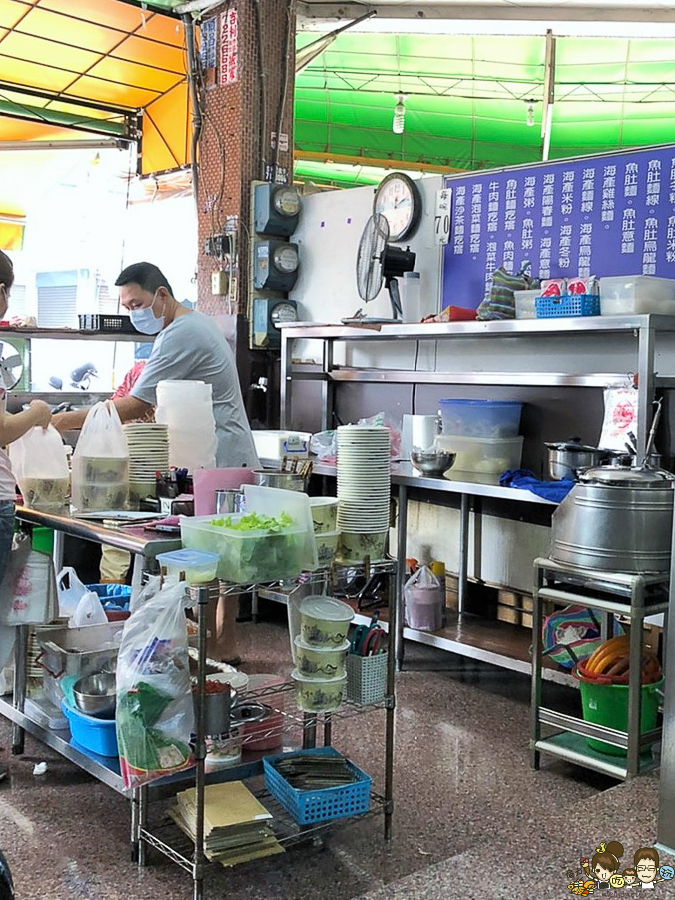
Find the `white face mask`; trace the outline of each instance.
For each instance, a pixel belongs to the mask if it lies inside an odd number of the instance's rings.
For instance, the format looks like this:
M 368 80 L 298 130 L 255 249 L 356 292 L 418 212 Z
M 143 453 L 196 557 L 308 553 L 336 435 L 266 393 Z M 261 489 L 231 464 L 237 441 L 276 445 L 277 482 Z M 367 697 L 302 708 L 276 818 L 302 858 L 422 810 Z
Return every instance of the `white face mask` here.
M 135 309 L 130 311 L 130 317 L 133 325 L 139 332 L 150 335 L 157 334 L 163 329 L 165 322 L 165 316 L 156 317 L 153 312 L 154 303 L 157 298 L 156 292 L 150 307 Z
M 0 284 L 0 319 L 4 318 L 8 308 L 9 293 L 5 285 L 6 284 Z

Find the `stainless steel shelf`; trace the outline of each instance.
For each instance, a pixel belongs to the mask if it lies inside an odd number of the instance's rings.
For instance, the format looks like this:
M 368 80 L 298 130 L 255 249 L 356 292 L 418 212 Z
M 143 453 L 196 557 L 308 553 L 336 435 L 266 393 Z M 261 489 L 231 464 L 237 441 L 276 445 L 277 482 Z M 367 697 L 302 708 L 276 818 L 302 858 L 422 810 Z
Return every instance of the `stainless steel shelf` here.
M 525 373 L 477 371 L 469 372 L 447 372 L 416 370 L 378 369 L 341 367 L 331 370 L 329 376 L 320 371 L 315 374 L 303 372 L 301 378 L 309 380 L 323 380 L 328 378 L 336 382 L 438 384 L 445 385 L 454 384 L 552 387 L 596 387 L 605 388 L 608 384 L 621 383 L 626 379 L 626 373 L 600 373 L 575 375 L 562 373 L 540 372 L 531 372 Z M 291 375 L 296 374 L 296 369 L 292 366 Z
M 453 476 L 453 469 L 445 477 L 431 477 L 422 475 L 409 462 L 392 463 L 391 480 L 392 486 L 400 485 L 432 491 L 494 498 L 556 507 L 557 503 L 545 499 L 527 490 L 502 486 L 498 484 L 495 478 L 474 476 L 474 480 L 462 480 L 457 469 L 457 476 Z M 331 477 L 337 477 L 337 470 L 335 466 L 317 462 L 312 470 L 314 474 Z M 473 473 L 461 473 L 467 477 Z
M 4 329 L 0 330 L 0 338 L 4 337 L 9 338 L 13 337 L 18 338 L 36 339 L 102 341 L 146 343 L 150 343 L 154 340 L 154 336 L 147 336 L 139 332 L 134 334 L 84 331 L 75 329 Z
M 469 337 L 493 337 L 497 335 L 559 334 L 566 333 L 584 334 L 633 331 L 643 328 L 650 328 L 665 332 L 675 331 L 675 317 L 651 315 L 621 316 L 540 319 L 525 319 L 481 322 L 475 321 L 465 322 L 415 324 L 366 324 L 355 326 L 304 323 L 282 326 L 283 337 L 294 339 L 319 339 L 359 341 L 388 340 L 433 340 Z

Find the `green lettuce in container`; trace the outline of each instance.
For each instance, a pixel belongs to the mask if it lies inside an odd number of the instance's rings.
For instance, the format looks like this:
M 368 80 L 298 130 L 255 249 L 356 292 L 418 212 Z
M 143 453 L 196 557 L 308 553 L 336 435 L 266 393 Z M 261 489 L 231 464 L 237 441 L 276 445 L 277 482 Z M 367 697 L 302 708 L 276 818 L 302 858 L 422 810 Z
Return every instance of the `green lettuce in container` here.
M 299 574 L 303 568 L 302 554 L 305 538 L 305 531 L 296 524 L 293 518 L 285 513 L 276 518 L 253 512 L 240 516 L 230 516 L 213 520 L 211 524 L 225 533 L 216 537 L 213 548 L 221 556 L 217 574 L 224 580 L 243 583 L 272 581 Z

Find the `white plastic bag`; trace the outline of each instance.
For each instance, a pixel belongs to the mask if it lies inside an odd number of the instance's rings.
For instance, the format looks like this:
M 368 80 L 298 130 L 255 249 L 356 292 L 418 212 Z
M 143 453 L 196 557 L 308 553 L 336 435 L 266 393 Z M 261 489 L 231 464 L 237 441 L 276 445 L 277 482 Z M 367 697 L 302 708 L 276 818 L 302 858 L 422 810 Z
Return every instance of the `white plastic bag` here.
M 0 597 L 0 626 L 14 626 L 28 624 L 44 624 L 49 622 L 55 617 L 57 610 L 57 594 L 52 557 L 32 549 L 30 539 L 27 535 L 20 534 L 15 536 L 2 582 Z
M 625 451 L 629 431 L 637 432 L 638 408 L 638 390 L 630 386 L 607 387 L 604 392 L 605 411 L 599 447 L 609 450 Z
M 192 763 L 190 741 L 194 726 L 194 713 L 189 668 L 187 622 L 184 609 L 188 602 L 185 583 L 170 583 L 135 610 L 125 624 L 118 659 L 116 681 L 117 696 L 116 725 L 121 771 L 126 789 L 131 789 L 186 768 Z
M 105 611 L 97 594 L 93 591 L 85 591 L 69 621 L 69 627 L 77 627 L 89 625 L 106 624 L 108 620 Z
M 127 443 L 120 419 L 114 404 L 110 400 L 96 404 L 88 413 L 73 455 L 72 490 L 72 503 L 77 510 L 88 510 L 125 509 L 128 504 L 129 482 L 129 459 Z
M 66 450 L 61 437 L 57 430 L 51 425 L 46 430 L 39 426 L 32 428 L 20 438 L 9 445 L 9 454 L 13 471 L 22 493 L 25 505 L 49 513 L 60 515 L 68 512 L 70 493 L 70 475 Z
M 81 598 L 87 592 L 87 588 L 80 580 L 72 567 L 64 567 L 56 577 L 56 582 L 58 593 L 58 599 L 59 615 L 63 617 L 69 617 L 73 616 Z

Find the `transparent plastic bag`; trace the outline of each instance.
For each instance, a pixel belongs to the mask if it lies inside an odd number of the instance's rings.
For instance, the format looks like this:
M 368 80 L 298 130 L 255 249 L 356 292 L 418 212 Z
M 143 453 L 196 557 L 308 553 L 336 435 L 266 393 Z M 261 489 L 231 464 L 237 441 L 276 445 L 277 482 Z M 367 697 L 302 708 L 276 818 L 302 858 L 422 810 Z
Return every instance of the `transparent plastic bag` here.
M 322 460 L 335 460 L 337 457 L 337 438 L 335 430 L 330 430 L 313 434 L 310 440 L 310 452 Z
M 118 659 L 116 679 L 117 702 L 116 727 L 121 769 L 125 787 L 131 789 L 186 768 L 192 764 L 190 741 L 194 728 L 194 713 L 189 668 L 187 622 L 184 610 L 189 603 L 184 583 L 171 583 L 148 599 L 134 611 L 125 624 Z
M 73 455 L 72 488 L 72 503 L 77 510 L 125 509 L 128 504 L 129 482 L 129 455 L 125 436 L 120 419 L 114 404 L 110 400 L 96 404 L 88 413 Z
M 57 608 L 57 594 L 52 557 L 32 549 L 30 539 L 27 535 L 18 534 L 14 536 L 12 549 L 1 581 L 2 593 L 2 602 L 0 606 L 0 625 L 7 626 L 48 623 L 55 617 Z
M 9 445 L 9 453 L 13 472 L 21 490 L 25 505 L 44 512 L 60 515 L 68 513 L 70 493 L 70 475 L 66 450 L 59 432 L 51 424 L 47 429 L 37 426 L 31 429 L 20 438 Z
M 392 458 L 399 459 L 401 452 L 401 430 L 385 412 L 380 412 L 370 417 L 364 418 L 358 420 L 357 425 L 366 426 L 384 426 L 388 428 L 390 432 L 390 454 Z
M 407 581 L 404 588 L 405 608 L 405 615 L 407 626 L 420 631 L 438 631 L 442 626 L 442 622 L 445 600 L 441 583 L 427 566 L 421 566 Z

